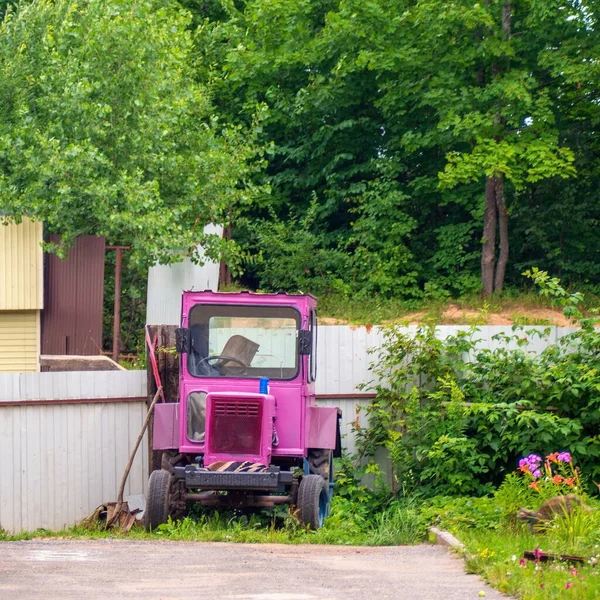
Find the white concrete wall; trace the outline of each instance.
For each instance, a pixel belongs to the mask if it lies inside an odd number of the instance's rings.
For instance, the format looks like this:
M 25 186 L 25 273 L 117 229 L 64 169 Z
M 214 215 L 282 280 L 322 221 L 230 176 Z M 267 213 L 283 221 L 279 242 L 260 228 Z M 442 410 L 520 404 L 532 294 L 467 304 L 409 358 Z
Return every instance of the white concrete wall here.
M 202 266 L 192 263 L 191 259 L 187 258 L 181 262 L 170 265 L 157 265 L 149 269 L 148 282 L 146 323 L 153 325 L 165 324 L 175 325 L 180 323 L 182 291 L 192 290 L 197 291 L 211 290 L 217 292 L 219 277 L 219 263 L 208 261 Z M 204 228 L 204 232 L 221 236 L 223 232 L 222 226 L 209 225 Z M 203 257 L 202 249 L 198 247 L 199 253 Z

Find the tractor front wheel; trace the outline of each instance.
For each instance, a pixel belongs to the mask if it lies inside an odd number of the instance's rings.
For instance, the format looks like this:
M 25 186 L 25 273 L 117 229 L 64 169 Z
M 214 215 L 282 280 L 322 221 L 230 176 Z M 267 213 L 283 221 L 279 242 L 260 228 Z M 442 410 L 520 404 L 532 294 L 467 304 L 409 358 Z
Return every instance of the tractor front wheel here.
M 311 530 L 316 530 L 322 527 L 325 519 L 329 513 L 330 503 L 328 486 L 322 476 L 313 474 L 303 476 L 298 489 L 298 498 L 297 503 L 299 520 L 304 525 L 308 525 Z
M 152 472 L 149 479 L 148 492 L 148 497 L 145 514 L 145 524 L 146 530 L 150 531 L 155 529 L 160 525 L 167 522 L 170 510 L 170 496 L 172 480 L 171 474 L 168 471 L 160 469 Z

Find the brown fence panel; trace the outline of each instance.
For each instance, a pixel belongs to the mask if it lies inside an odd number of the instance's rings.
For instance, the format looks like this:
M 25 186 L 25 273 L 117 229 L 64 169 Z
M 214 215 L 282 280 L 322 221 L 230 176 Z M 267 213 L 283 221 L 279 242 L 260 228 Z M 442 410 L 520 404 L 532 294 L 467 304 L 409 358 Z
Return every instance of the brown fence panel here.
M 47 254 L 45 262 L 45 302 L 42 317 L 42 354 L 59 355 L 93 355 L 100 354 L 102 350 L 102 332 L 105 250 L 105 241 L 104 237 L 80 236 L 76 240 L 66 260 L 61 260 L 54 254 Z M 59 236 L 49 235 L 47 241 L 59 242 Z

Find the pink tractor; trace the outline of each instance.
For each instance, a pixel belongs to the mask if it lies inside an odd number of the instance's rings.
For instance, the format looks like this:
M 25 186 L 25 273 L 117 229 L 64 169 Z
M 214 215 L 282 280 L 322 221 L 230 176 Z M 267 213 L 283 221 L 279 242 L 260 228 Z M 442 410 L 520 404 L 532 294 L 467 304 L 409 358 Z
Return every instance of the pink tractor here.
M 315 406 L 317 318 L 316 299 L 309 295 L 183 292 L 181 327 L 176 330 L 177 350 L 180 356 L 179 402 L 156 404 L 154 418 L 153 449 L 163 451 L 161 469 L 150 474 L 145 522 L 148 529 L 154 529 L 171 518 L 176 519 L 184 514 L 189 502 L 198 502 L 207 507 L 272 507 L 283 503 L 294 507 L 301 522 L 312 529 L 319 529 L 328 515 L 333 485 L 333 458 L 340 452 L 339 409 Z

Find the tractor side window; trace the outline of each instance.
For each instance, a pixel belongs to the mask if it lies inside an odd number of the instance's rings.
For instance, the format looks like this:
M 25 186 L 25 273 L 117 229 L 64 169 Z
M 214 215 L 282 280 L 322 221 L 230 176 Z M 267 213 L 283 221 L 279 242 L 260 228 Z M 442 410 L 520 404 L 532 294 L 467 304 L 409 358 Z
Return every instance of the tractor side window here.
M 297 332 L 299 328 L 299 312 L 289 307 L 196 305 L 190 312 L 190 351 L 188 357 L 188 368 L 191 374 L 198 377 L 222 377 L 249 378 L 266 377 L 283 380 L 296 378 L 298 370 Z

